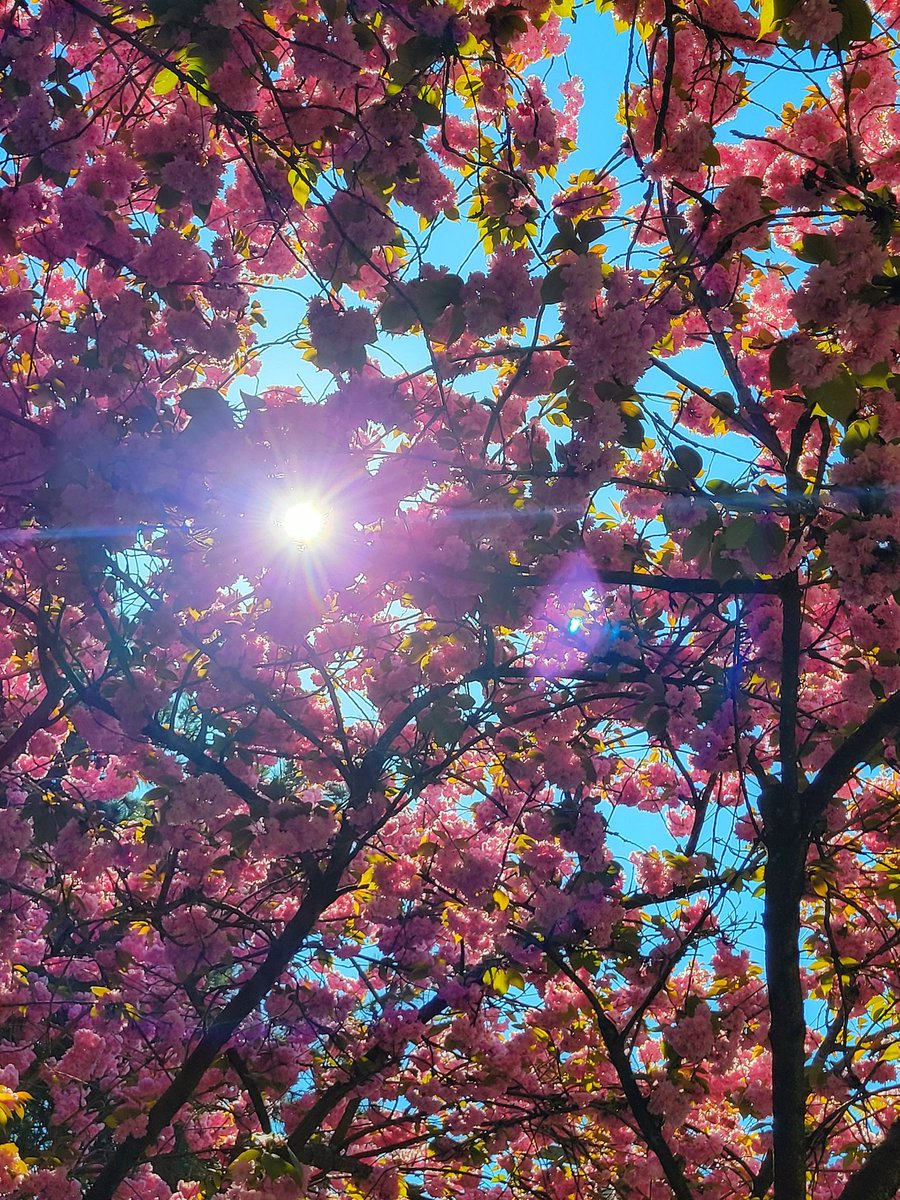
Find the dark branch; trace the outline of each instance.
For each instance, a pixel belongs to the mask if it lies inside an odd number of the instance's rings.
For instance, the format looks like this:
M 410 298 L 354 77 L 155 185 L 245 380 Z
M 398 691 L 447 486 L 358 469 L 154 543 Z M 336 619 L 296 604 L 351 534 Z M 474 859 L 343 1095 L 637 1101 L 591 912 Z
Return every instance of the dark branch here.
M 84 1194 L 84 1200 L 111 1200 L 119 1185 L 138 1164 L 198 1087 L 205 1073 L 223 1050 L 244 1019 L 258 1006 L 299 951 L 321 914 L 336 899 L 342 874 L 351 857 L 349 844 L 353 836 L 349 825 L 344 825 L 327 868 L 311 881 L 309 889 L 297 911 L 271 946 L 262 964 L 225 1005 L 191 1052 L 164 1092 L 149 1111 L 145 1133 L 128 1137 L 119 1145 L 97 1177 Z
M 54 712 L 58 705 L 62 692 L 62 687 L 52 691 L 48 691 L 36 707 L 22 719 L 18 726 L 0 748 L 0 769 L 7 766 L 26 750 L 29 741 L 34 734 L 51 724 Z
M 854 732 L 845 738 L 802 795 L 804 820 L 808 829 L 812 826 L 840 789 L 850 780 L 857 769 L 866 762 L 871 754 L 883 741 L 900 727 L 900 691 L 877 706 Z
M 890 1128 L 883 1141 L 871 1150 L 863 1164 L 850 1179 L 839 1196 L 837 1200 L 893 1200 L 900 1188 L 900 1121 L 896 1121 Z
M 660 1119 L 652 1113 L 634 1075 L 622 1035 L 597 999 L 593 992 L 548 943 L 542 941 L 540 944 L 550 958 L 579 989 L 590 1005 L 597 1027 L 621 1086 L 626 1100 L 648 1147 L 658 1160 L 676 1200 L 693 1200 L 693 1192 L 685 1176 L 683 1160 L 675 1155 L 663 1134 Z
M 161 725 L 155 717 L 144 729 L 146 736 L 155 744 L 179 754 L 200 771 L 217 776 L 232 792 L 246 803 L 249 811 L 255 817 L 259 817 L 267 811 L 265 802 L 256 791 L 231 771 L 227 766 L 206 754 L 195 742 Z

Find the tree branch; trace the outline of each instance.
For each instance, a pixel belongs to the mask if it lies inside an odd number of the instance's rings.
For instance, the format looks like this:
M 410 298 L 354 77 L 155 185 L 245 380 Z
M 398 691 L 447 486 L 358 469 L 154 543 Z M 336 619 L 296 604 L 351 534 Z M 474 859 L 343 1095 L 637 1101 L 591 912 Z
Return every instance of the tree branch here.
M 638 571 L 590 569 L 590 579 L 609 586 L 623 586 L 679 594 L 727 597 L 737 595 L 779 595 L 781 590 L 781 581 L 776 579 L 762 579 L 754 577 L 739 577 L 724 581 L 702 577 L 679 577 Z M 497 571 L 492 573 L 484 573 L 473 578 L 474 583 L 491 585 L 500 582 L 511 587 L 546 587 L 553 578 L 522 573 Z M 430 576 L 444 574 L 459 578 L 459 573 L 439 566 L 429 566 Z
M 216 776 L 237 796 L 245 802 L 251 815 L 255 818 L 262 816 L 267 810 L 266 803 L 255 790 L 236 775 L 225 765 L 208 756 L 195 742 L 161 725 L 155 716 L 144 728 L 144 733 L 153 743 L 179 754 L 199 770 Z
M 18 726 L 10 735 L 0 748 L 0 770 L 11 763 L 26 750 L 29 741 L 35 733 L 53 723 L 51 719 L 63 692 L 62 686 L 52 690 L 49 686 L 46 694 L 35 708 L 23 718 Z
M 384 1046 L 376 1045 L 353 1063 L 345 1078 L 332 1084 L 322 1093 L 303 1117 L 287 1139 L 287 1148 L 302 1161 L 309 1152 L 309 1139 L 322 1128 L 323 1122 L 344 1097 L 371 1078 L 391 1062 L 395 1054 Z M 423 1005 L 416 1013 L 416 1024 L 426 1024 L 448 1008 L 448 1002 L 438 994 Z
M 597 1027 L 621 1086 L 626 1100 L 648 1147 L 658 1160 L 668 1183 L 677 1200 L 693 1200 L 693 1192 L 685 1174 L 683 1160 L 674 1154 L 663 1134 L 659 1117 L 651 1112 L 636 1080 L 625 1046 L 623 1037 L 592 991 L 569 965 L 547 942 L 538 942 L 547 955 L 584 995 L 594 1015 Z
M 808 788 L 802 793 L 803 815 L 807 828 L 811 827 L 837 793 L 851 778 L 858 767 L 865 763 L 871 753 L 884 739 L 900 728 L 900 692 L 897 692 L 872 710 L 856 730 L 845 738 L 837 749 L 820 770 Z
M 895 1121 L 882 1141 L 870 1151 L 864 1163 L 849 1180 L 837 1200 L 893 1200 L 900 1188 L 900 1121 Z
M 806 1155 L 805 1118 L 809 1090 L 805 1066 L 806 1025 L 800 967 L 800 908 L 804 888 L 808 837 L 801 819 L 797 730 L 800 677 L 801 592 L 796 571 L 782 581 L 782 671 L 779 734 L 781 781 L 764 791 L 759 802 L 763 821 L 763 840 L 766 847 L 764 917 L 766 977 L 770 1011 L 769 1041 L 771 1050 L 774 1200 L 801 1200 L 806 1194 Z
M 146 1129 L 142 1135 L 128 1137 L 119 1145 L 94 1181 L 84 1193 L 84 1200 L 111 1200 L 118 1186 L 139 1163 L 197 1088 L 205 1073 L 225 1047 L 242 1022 L 260 1003 L 298 952 L 322 913 L 336 898 L 343 872 L 352 857 L 349 846 L 354 835 L 349 824 L 344 824 L 327 869 L 311 881 L 309 889 L 297 911 L 271 946 L 262 964 L 225 1005 L 149 1112 Z

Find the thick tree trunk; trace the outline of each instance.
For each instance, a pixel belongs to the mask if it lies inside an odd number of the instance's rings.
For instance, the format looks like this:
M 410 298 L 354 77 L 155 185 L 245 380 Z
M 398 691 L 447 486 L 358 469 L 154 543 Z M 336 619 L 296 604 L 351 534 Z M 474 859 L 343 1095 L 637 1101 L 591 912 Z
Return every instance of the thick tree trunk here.
M 803 888 L 806 850 L 805 840 L 778 829 L 777 819 L 772 831 L 765 873 L 766 894 L 764 919 L 766 972 L 770 1009 L 770 1042 L 772 1062 L 772 1085 L 774 1200 L 802 1200 L 806 1195 L 805 1117 L 808 1092 L 805 1067 L 805 1024 L 799 960 L 800 904 Z
M 882 1142 L 873 1149 L 857 1173 L 851 1177 L 841 1194 L 838 1200 L 892 1200 L 900 1190 L 900 1120 L 890 1128 Z
M 805 1064 L 805 1040 L 806 1028 L 800 972 L 800 914 L 808 840 L 800 796 L 801 777 L 797 734 L 800 686 L 801 593 L 795 572 L 783 580 L 782 678 L 779 738 L 781 782 L 769 788 L 761 799 L 766 849 L 764 926 L 766 975 L 770 1009 L 770 1043 L 772 1066 L 773 1200 L 803 1200 L 806 1196 L 806 1165 L 805 1120 L 808 1092 Z

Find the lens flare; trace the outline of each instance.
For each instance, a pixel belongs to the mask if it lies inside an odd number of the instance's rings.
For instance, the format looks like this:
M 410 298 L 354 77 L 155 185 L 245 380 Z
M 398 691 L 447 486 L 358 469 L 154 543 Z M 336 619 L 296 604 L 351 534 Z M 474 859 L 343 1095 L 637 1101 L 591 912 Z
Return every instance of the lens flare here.
M 286 536 L 291 540 L 302 545 L 307 545 L 320 539 L 326 527 L 326 514 L 313 503 L 306 501 L 294 501 L 282 512 L 277 522 Z

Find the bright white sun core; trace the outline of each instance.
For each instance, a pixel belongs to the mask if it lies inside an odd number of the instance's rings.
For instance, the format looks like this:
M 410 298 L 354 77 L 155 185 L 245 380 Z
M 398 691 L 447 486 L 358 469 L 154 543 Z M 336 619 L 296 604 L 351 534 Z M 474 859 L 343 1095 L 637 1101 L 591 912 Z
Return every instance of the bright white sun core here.
M 325 513 L 311 502 L 302 500 L 290 503 L 277 517 L 277 523 L 287 538 L 299 544 L 307 545 L 320 539 L 325 529 L 326 521 Z

